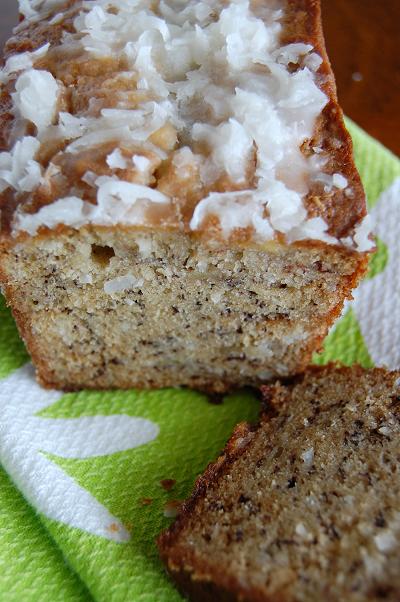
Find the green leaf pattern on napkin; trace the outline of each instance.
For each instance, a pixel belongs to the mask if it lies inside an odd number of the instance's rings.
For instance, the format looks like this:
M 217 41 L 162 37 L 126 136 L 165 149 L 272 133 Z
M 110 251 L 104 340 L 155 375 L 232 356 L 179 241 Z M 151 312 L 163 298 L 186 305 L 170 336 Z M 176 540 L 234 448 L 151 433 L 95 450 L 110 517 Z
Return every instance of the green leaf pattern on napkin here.
M 190 494 L 195 477 L 216 457 L 239 420 L 256 420 L 259 408 L 257 397 L 249 391 L 241 391 L 226 397 L 221 405 L 211 405 L 203 394 L 187 390 L 88 392 L 65 394 L 40 390 L 33 379 L 28 357 L 9 312 L 1 299 L 0 308 L 0 417 L 0 457 L 20 490 L 31 503 L 27 504 L 6 473 L 0 471 L 0 600 L 7 602 L 44 602 L 97 600 L 107 602 L 178 602 L 181 598 L 169 582 L 159 561 L 154 541 L 159 532 L 172 521 L 166 515 L 172 504 Z M 353 124 L 347 122 L 355 143 L 356 159 L 368 194 L 370 209 L 385 201 L 383 194 L 400 175 L 400 164 L 397 159 Z M 343 316 L 326 339 L 323 352 L 314 358 L 318 364 L 332 360 L 372 366 L 376 360 L 376 344 L 372 354 L 364 339 L 365 327 L 357 299 L 347 305 Z M 382 232 L 379 237 L 377 254 L 370 261 L 369 280 L 371 284 L 391 269 L 391 239 Z M 166 478 L 176 482 L 170 491 L 161 484 Z M 360 294 L 366 296 L 369 290 L 360 288 Z M 388 230 L 393 225 L 388 218 Z M 381 295 L 392 294 L 387 289 Z

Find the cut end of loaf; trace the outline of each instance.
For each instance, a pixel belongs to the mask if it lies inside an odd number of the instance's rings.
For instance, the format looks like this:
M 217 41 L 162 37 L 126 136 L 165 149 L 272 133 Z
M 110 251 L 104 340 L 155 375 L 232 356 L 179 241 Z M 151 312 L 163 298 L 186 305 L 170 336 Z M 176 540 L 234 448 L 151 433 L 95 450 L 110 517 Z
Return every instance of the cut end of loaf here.
M 239 424 L 221 456 L 197 481 L 195 490 L 174 525 L 158 539 L 161 556 L 170 574 L 182 592 L 194 601 L 234 600 L 265 602 L 319 602 L 324 599 L 357 602 L 384 600 L 395 602 L 399 599 L 400 516 L 399 511 L 400 481 L 398 468 L 400 427 L 399 384 L 400 371 L 391 373 L 381 369 L 341 368 L 329 367 L 310 369 L 286 387 L 279 383 L 264 389 L 266 412 L 258 428 Z
M 68 389 L 91 388 L 188 386 L 205 390 L 219 392 L 299 372 L 304 368 L 364 270 L 366 258 L 359 254 L 325 245 L 295 245 L 237 246 L 231 248 L 194 239 L 183 234 L 101 228 L 76 231 L 60 230 L 57 234 L 27 239 L 4 251 L 2 279 L 22 334 L 37 367 L 40 381 L 47 386 Z

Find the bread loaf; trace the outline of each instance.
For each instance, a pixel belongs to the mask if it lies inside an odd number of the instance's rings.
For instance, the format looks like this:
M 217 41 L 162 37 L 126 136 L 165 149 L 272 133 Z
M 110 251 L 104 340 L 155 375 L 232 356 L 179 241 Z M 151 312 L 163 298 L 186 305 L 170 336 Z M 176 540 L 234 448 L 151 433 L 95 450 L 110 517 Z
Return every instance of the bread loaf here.
M 190 386 L 217 392 L 298 372 L 306 365 L 365 270 L 371 240 L 363 190 L 353 161 L 351 141 L 343 123 L 322 35 L 318 0 L 153 1 L 131 0 L 24 0 L 21 4 L 22 20 L 7 43 L 0 78 L 0 199 L 1 214 L 0 282 L 43 385 L 65 389 L 125 387 Z

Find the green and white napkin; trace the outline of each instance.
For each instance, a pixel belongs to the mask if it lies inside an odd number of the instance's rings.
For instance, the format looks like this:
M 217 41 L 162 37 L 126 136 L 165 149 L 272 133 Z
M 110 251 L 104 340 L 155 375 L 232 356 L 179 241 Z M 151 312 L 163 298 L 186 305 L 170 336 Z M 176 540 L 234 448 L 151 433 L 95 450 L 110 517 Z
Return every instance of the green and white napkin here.
M 158 559 L 154 538 L 172 521 L 168 517 L 177 502 L 189 494 L 196 477 L 223 447 L 235 424 L 244 420 L 256 420 L 260 404 L 248 391 L 227 396 L 222 405 L 211 405 L 201 393 L 176 389 L 148 392 L 134 391 L 63 393 L 43 390 L 35 382 L 32 368 L 9 311 L 1 298 L 0 311 L 0 459 L 3 468 L 0 472 L 0 599 L 4 602 L 79 602 L 93 600 L 105 602 L 175 602 L 181 599 L 168 580 Z M 354 301 L 347 304 L 342 317 L 327 337 L 324 352 L 314 358 L 319 363 L 336 359 L 348 364 L 357 362 L 365 366 L 381 364 L 397 368 L 400 364 L 400 217 L 400 161 L 352 123 L 347 123 L 355 143 L 356 161 L 364 182 L 378 237 L 378 251 L 371 261 L 369 274 L 356 293 Z

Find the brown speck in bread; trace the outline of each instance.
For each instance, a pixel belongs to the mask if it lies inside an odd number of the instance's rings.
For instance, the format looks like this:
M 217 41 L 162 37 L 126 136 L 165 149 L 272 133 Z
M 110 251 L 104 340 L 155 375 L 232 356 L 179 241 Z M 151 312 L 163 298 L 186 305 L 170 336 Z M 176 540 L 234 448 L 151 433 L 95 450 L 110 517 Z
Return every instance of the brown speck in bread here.
M 375 519 L 375 526 L 380 528 L 384 528 L 386 526 L 386 522 L 382 513 L 380 512 L 379 512 Z
M 332 365 L 321 368 L 313 367 L 285 384 L 278 382 L 265 388 L 265 411 L 258 426 L 239 425 L 222 454 L 197 481 L 193 495 L 183 506 L 177 520 L 158 540 L 160 554 L 172 578 L 183 593 L 192 601 L 267 602 L 345 602 L 400 602 L 400 475 L 399 372 L 389 372 L 383 369 L 342 368 Z M 313 449 L 312 470 L 304 470 L 304 452 Z M 376 434 L 376 424 L 391 429 L 392 437 Z M 305 423 L 304 416 L 314 418 Z M 276 457 L 280 467 L 276 471 Z
M 141 498 L 140 500 L 140 504 L 144 506 L 147 506 L 152 504 L 153 503 L 153 499 L 151 498 Z

